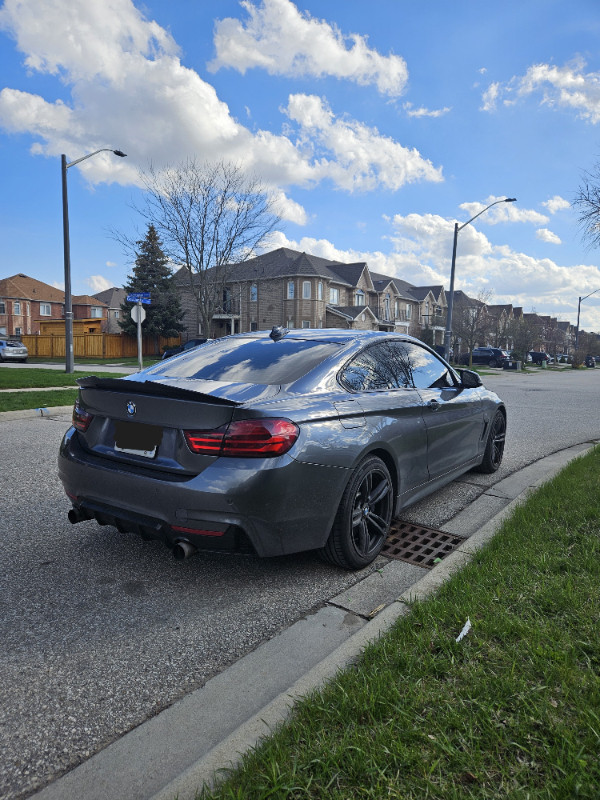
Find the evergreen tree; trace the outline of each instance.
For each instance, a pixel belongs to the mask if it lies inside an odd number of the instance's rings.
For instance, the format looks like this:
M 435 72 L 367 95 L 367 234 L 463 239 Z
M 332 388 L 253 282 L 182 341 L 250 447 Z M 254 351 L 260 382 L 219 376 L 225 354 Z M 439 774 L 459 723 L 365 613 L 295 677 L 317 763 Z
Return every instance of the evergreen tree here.
M 137 242 L 136 259 L 132 274 L 128 276 L 128 282 L 124 287 L 128 293 L 150 292 L 152 304 L 143 306 L 147 316 L 142 326 L 143 335 L 155 338 L 155 354 L 159 355 L 159 337 L 174 337 L 184 330 L 181 320 L 184 315 L 172 281 L 172 274 L 168 264 L 168 260 L 162 249 L 162 244 L 154 226 L 149 224 L 145 239 Z M 118 322 L 120 326 L 127 335 L 137 336 L 137 325 L 131 318 L 130 313 L 133 303 L 127 302 L 121 306 L 124 318 Z

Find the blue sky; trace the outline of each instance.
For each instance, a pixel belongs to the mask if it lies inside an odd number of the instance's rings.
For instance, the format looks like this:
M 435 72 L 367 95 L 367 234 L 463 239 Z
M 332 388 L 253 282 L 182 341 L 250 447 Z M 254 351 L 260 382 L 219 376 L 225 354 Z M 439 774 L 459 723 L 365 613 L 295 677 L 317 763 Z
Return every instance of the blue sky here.
M 278 202 L 283 217 L 270 246 L 286 246 L 343 261 L 365 260 L 372 268 L 418 284 L 449 283 L 453 228 L 499 198 L 516 197 L 517 203 L 497 205 L 459 233 L 456 286 L 474 296 L 487 290 L 495 303 L 509 303 L 576 323 L 578 298 L 600 288 L 600 252 L 585 247 L 571 203 L 586 171 L 600 158 L 600 7 L 597 0 L 507 0 L 500 5 L 468 0 L 416 2 L 398 0 L 154 0 L 6 0 L 0 8 L 0 153 L 2 177 L 0 228 L 4 254 L 0 277 L 23 273 L 63 288 L 60 153 L 72 161 L 103 146 L 125 151 L 127 160 L 104 153 L 68 170 L 73 293 L 86 294 L 124 283 L 132 265 L 109 230 L 143 236 L 145 225 L 132 207 L 141 197 L 139 169 L 181 162 L 187 158 L 233 160 L 261 178 Z M 600 291 L 581 305 L 581 327 L 600 332 Z

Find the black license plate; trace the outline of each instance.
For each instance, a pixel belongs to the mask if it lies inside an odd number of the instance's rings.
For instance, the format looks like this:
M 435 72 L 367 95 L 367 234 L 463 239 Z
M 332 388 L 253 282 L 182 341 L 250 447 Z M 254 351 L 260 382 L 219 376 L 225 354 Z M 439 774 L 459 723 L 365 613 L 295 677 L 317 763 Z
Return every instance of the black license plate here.
M 117 421 L 115 424 L 115 450 L 121 452 L 140 456 L 148 458 L 153 458 L 156 454 L 158 447 L 162 441 L 163 431 L 162 427 L 138 423 Z

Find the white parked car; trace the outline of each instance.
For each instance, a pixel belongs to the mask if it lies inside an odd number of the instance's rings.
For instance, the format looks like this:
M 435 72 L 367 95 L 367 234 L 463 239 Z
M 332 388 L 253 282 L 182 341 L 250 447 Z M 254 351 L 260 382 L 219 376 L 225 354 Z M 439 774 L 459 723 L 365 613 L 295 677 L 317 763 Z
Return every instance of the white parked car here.
M 24 363 L 27 361 L 28 355 L 27 347 L 17 340 L 5 339 L 0 339 L 0 362 L 9 361 L 20 361 Z

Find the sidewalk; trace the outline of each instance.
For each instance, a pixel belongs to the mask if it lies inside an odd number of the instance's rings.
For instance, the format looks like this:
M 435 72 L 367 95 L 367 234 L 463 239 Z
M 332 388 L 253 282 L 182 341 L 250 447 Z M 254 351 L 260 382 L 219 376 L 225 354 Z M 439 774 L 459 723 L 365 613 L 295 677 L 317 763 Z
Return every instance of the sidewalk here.
M 355 660 L 367 643 L 381 636 L 407 609 L 406 602 L 432 594 L 496 533 L 501 523 L 527 495 L 592 446 L 590 442 L 550 455 L 499 482 L 446 524 L 443 530 L 469 538 L 432 570 L 392 561 L 344 594 L 330 599 L 318 612 L 299 621 L 160 714 L 136 728 L 34 796 L 42 800 L 122 800 L 193 800 L 198 786 L 211 781 L 216 770 L 234 763 L 275 725 L 286 718 L 295 699 L 320 686 Z

